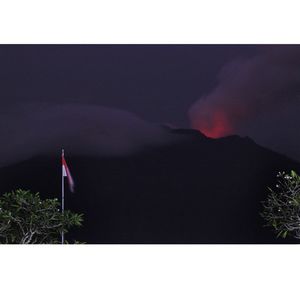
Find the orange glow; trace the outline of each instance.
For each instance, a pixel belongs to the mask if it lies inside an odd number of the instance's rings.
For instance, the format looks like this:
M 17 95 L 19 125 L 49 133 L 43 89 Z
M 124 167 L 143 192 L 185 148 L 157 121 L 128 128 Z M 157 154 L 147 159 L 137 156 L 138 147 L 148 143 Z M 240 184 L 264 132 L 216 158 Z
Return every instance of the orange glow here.
M 195 123 L 195 128 L 200 131 L 208 137 L 213 138 L 218 138 L 226 136 L 232 134 L 233 130 L 233 128 L 227 116 L 224 112 L 220 111 L 214 111 L 214 113 L 207 122 L 203 117 L 201 123 L 198 119 L 198 123 Z

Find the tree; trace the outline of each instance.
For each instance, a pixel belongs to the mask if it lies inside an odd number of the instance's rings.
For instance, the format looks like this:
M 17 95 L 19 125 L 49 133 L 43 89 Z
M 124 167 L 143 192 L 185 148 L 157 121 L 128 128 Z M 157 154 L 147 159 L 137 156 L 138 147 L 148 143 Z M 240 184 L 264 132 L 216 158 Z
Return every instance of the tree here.
M 27 190 L 18 189 L 9 193 L 6 193 L 0 197 L 0 243 L 21 244 L 47 244 L 45 243 L 51 244 L 60 243 L 60 236 L 62 232 L 67 233 L 72 226 L 81 226 L 83 219 L 83 215 L 74 213 L 68 210 L 61 213 L 59 208 L 60 206 L 58 199 L 51 199 L 41 200 L 39 193 L 32 193 Z
M 274 189 L 268 188 L 270 192 L 267 198 L 263 203 L 263 211 L 261 215 L 266 222 L 266 226 L 274 227 L 273 228 L 277 234 L 277 237 L 282 237 L 284 238 L 289 235 L 294 237 L 300 240 L 300 177 L 293 169 L 290 173 L 280 172 L 277 176 L 278 180 L 276 185 Z

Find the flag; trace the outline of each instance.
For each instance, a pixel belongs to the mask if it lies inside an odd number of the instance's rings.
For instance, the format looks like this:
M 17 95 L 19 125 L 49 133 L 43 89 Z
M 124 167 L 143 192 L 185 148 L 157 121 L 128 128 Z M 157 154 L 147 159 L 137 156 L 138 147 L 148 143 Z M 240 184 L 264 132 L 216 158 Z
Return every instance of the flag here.
M 75 186 L 72 176 L 68 167 L 66 161 L 64 157 L 64 154 L 62 154 L 62 173 L 63 177 L 67 177 L 68 182 L 70 191 L 73 192 L 74 192 L 74 186 Z

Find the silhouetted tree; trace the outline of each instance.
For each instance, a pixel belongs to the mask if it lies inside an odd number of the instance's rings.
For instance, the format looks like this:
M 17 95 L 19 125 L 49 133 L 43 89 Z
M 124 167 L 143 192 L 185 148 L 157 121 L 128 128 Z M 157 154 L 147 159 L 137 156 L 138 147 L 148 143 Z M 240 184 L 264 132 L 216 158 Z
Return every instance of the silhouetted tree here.
M 62 214 L 59 208 L 60 206 L 58 199 L 51 199 L 41 200 L 39 193 L 32 193 L 29 191 L 18 189 L 18 190 L 6 193 L 0 197 L 0 243 L 23 244 L 38 244 L 47 243 L 51 244 L 60 243 L 60 236 L 62 232 L 67 233 L 69 229 L 74 226 L 81 226 L 83 219 L 83 215 L 74 213 L 68 210 L 67 210 Z
M 270 192 L 267 198 L 263 203 L 264 210 L 261 214 L 266 222 L 266 226 L 272 226 L 276 233 L 278 237 L 282 237 L 284 238 L 289 235 L 294 237 L 300 240 L 300 177 L 294 170 L 289 173 L 281 172 L 277 175 L 278 180 L 276 185 L 274 189 L 268 188 Z

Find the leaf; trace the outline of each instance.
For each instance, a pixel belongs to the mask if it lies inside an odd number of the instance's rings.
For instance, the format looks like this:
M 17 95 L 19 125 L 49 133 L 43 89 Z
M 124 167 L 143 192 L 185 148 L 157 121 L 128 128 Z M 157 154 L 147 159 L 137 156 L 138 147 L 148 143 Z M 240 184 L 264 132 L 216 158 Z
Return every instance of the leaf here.
M 297 173 L 293 170 L 291 170 L 291 175 L 293 178 L 297 178 L 298 177 Z
M 285 238 L 286 238 L 288 231 L 287 230 L 283 232 L 282 237 Z

